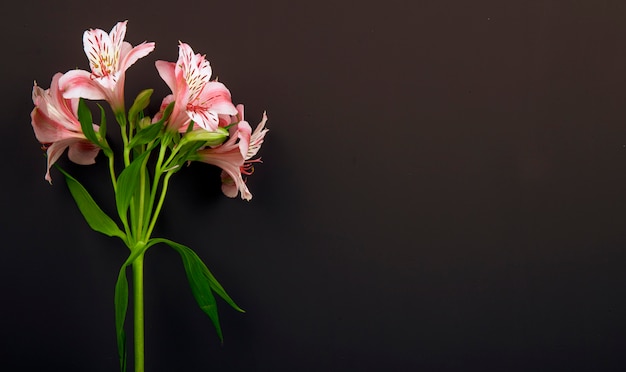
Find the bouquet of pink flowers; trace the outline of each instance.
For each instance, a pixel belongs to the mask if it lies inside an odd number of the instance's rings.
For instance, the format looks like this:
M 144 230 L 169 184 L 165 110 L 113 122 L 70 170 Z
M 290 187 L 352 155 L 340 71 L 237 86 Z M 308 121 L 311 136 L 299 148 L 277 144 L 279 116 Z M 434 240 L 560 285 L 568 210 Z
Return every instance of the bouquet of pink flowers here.
M 205 56 L 195 53 L 187 43 L 179 42 L 179 56 L 176 62 L 156 61 L 156 70 L 172 92 L 162 100 L 159 112 L 150 117 L 143 112 L 149 105 L 153 89 L 147 89 L 138 94 L 128 111 L 125 104 L 124 86 L 127 69 L 154 49 L 155 43 L 145 42 L 134 47 L 124 40 L 127 21 L 116 23 L 109 34 L 100 29 L 90 29 L 83 33 L 84 50 L 89 61 L 90 71 L 76 69 L 54 75 L 49 88 L 44 90 L 35 83 L 32 94 L 34 106 L 31 115 L 33 130 L 47 157 L 46 180 L 52 183 L 51 170 L 53 165 L 61 172 L 79 209 L 91 228 L 108 236 L 120 238 L 130 250 L 129 256 L 121 267 L 115 289 L 115 322 L 121 371 L 126 371 L 125 323 L 129 294 L 126 270 L 132 269 L 133 293 L 134 370 L 144 371 L 144 330 L 143 263 L 146 250 L 157 243 L 166 243 L 180 254 L 193 294 L 201 309 L 210 317 L 220 339 L 222 339 L 215 294 L 235 309 L 242 312 L 194 251 L 183 245 L 167 239 L 152 237 L 155 225 L 161 211 L 171 177 L 191 161 L 204 162 L 221 168 L 222 191 L 227 196 L 250 200 L 252 196 L 246 185 L 245 177 L 251 174 L 260 158 L 255 158 L 267 133 L 265 112 L 254 131 L 244 117 L 244 106 L 232 104 L 230 92 L 224 84 L 211 79 L 212 69 Z M 55 163 L 67 148 L 69 160 L 80 165 L 93 164 L 101 151 L 107 158 L 118 218 L 117 222 L 103 211 L 82 184 Z M 106 111 L 98 102 L 96 109 L 85 101 L 107 101 L 119 127 L 124 148 L 117 153 L 108 145 Z M 92 109 L 99 111 L 95 124 Z

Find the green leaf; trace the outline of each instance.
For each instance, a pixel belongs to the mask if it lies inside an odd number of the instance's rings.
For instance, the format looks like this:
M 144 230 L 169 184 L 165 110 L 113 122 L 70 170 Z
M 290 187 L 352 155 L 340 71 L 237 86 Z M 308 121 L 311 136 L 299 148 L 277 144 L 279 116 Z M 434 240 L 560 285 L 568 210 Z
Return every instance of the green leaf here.
M 126 235 L 120 230 L 116 224 L 97 204 L 87 191 L 80 183 L 61 168 L 58 165 L 57 167 L 64 175 L 69 189 L 79 209 L 87 222 L 92 229 L 108 236 L 117 236 L 126 242 Z
M 106 122 L 106 117 L 104 108 L 99 104 L 97 104 L 100 110 L 101 115 L 100 121 L 99 134 L 101 139 L 105 139 L 107 127 Z
M 194 129 L 195 125 L 193 120 L 191 120 L 187 127 L 186 132 L 184 133 L 188 133 L 190 132 Z
M 136 146 L 146 144 L 152 141 L 158 137 L 163 127 L 163 122 L 157 122 L 146 127 L 137 132 L 131 141 L 128 146 L 132 148 Z
M 117 340 L 119 361 L 120 361 L 120 368 L 122 372 L 126 371 L 126 361 L 127 357 L 126 346 L 126 337 L 124 327 L 128 305 L 128 299 L 129 295 L 128 284 L 126 273 L 127 264 L 125 263 L 120 270 L 115 287 L 115 295 L 114 299 L 115 309 L 115 319 Z
M 81 128 L 86 138 L 90 141 L 94 143 L 99 145 L 99 141 L 93 128 L 93 122 L 92 115 L 90 110 L 87 106 L 83 98 L 80 98 L 78 108 L 78 118 L 81 125 Z
M 223 337 L 219 321 L 216 302 L 212 292 L 214 292 L 218 295 L 237 311 L 244 312 L 230 297 L 216 279 L 210 272 L 207 267 L 195 252 L 189 248 L 181 244 L 166 239 L 158 238 L 156 239 L 151 239 L 151 244 L 162 242 L 167 244 L 178 252 L 181 256 L 192 292 L 200 308 L 208 315 L 212 322 L 221 341 L 223 341 Z
M 163 113 L 162 119 L 164 122 L 169 119 L 170 116 L 173 110 L 175 105 L 175 101 L 172 101 L 165 109 Z
M 125 216 L 133 196 L 136 191 L 140 181 L 140 175 L 142 168 L 144 159 L 150 154 L 150 151 L 146 151 L 131 162 L 120 174 L 117 180 L 116 201 L 117 210 L 121 218 L 125 218 Z

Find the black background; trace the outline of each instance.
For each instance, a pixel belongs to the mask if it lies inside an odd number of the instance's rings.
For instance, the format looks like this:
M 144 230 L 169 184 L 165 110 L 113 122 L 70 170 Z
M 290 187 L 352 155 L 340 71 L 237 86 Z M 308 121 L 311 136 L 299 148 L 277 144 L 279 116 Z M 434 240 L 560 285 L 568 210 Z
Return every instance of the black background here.
M 269 133 L 260 154 L 264 161 L 247 183 L 255 197 L 249 202 L 224 197 L 219 190 L 219 170 L 196 163 L 174 177 L 156 234 L 193 247 L 247 314 L 239 314 L 220 301 L 219 308 L 225 340 L 221 346 L 208 318 L 196 307 L 177 253 L 162 245 L 151 248 L 146 257 L 146 363 L 148 371 L 616 371 L 626 369 L 626 251 L 625 220 L 626 196 L 626 1 L 311 1 L 86 2 L 62 0 L 14 2 L 0 25 L 2 44 L 2 236 L 0 329 L 2 337 L 0 365 L 16 371 L 117 371 L 113 307 L 114 282 L 127 252 L 121 241 L 92 232 L 82 218 L 57 170 L 53 172 L 53 187 L 44 181 L 45 163 L 30 124 L 32 82 L 48 88 L 53 73 L 89 66 L 82 48 L 82 32 L 90 27 L 109 31 L 116 22 L 128 19 L 127 41 L 135 45 L 145 40 L 156 42 L 156 49 L 127 72 L 126 96 L 128 101 L 143 88 L 156 88 L 152 114 L 169 91 L 153 67 L 156 59 L 175 61 L 179 39 L 209 58 L 215 75 L 231 89 L 234 102 L 246 104 L 246 117 L 254 125 L 267 109 Z M 86 185 L 107 212 L 112 208 L 106 162 L 101 154 L 93 167 L 75 166 L 64 156 L 60 163 Z

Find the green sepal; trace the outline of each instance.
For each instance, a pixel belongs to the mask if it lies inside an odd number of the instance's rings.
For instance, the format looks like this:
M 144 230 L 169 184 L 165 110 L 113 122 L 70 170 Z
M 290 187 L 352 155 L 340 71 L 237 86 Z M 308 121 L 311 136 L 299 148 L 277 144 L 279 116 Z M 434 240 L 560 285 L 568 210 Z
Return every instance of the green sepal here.
M 80 211 L 91 228 L 96 231 L 104 234 L 108 236 L 115 236 L 120 238 L 126 243 L 126 235 L 120 230 L 115 222 L 101 209 L 83 186 L 59 166 L 55 165 L 65 177 L 67 185 Z
M 134 125 L 136 122 L 140 113 L 149 106 L 151 96 L 153 92 L 153 89 L 147 89 L 140 92 L 137 96 L 132 106 L 130 107 L 128 115 L 129 122 Z
M 223 337 L 218 315 L 216 301 L 212 292 L 214 292 L 228 303 L 231 307 L 240 312 L 246 312 L 238 306 L 227 293 L 200 258 L 193 250 L 183 245 L 167 239 L 159 238 L 151 239 L 152 244 L 160 242 L 167 244 L 174 249 L 180 254 L 192 292 L 200 308 L 208 315 L 212 322 L 221 341 L 223 342 Z
M 138 131 L 130 142 L 128 146 L 131 148 L 141 145 L 149 143 L 158 137 L 163 127 L 163 123 L 160 121 L 150 125 Z
M 100 146 L 100 143 L 95 132 L 93 128 L 93 120 L 92 115 L 90 110 L 87 106 L 83 98 L 80 98 L 78 108 L 78 118 L 81 125 L 82 132 L 88 140 Z
M 126 218 L 126 213 L 130 205 L 131 200 L 137 189 L 137 187 L 140 181 L 140 175 L 145 158 L 150 154 L 150 151 L 146 151 L 131 162 L 120 174 L 117 180 L 117 188 L 115 196 L 116 200 L 116 206 L 120 216 L 124 221 Z

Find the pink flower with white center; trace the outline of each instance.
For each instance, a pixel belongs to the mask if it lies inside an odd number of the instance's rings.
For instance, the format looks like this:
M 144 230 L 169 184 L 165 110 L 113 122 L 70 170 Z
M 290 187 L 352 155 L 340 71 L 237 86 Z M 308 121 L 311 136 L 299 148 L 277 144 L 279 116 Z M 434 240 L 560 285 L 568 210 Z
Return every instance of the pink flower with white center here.
M 261 121 L 253 132 L 248 122 L 243 120 L 243 105 L 238 105 L 239 115 L 241 119 L 233 128 L 233 132 L 229 140 L 217 147 L 201 149 L 196 153 L 197 159 L 192 159 L 220 167 L 222 170 L 221 178 L 222 182 L 222 191 L 227 197 L 235 198 L 239 192 L 244 200 L 251 200 L 252 195 L 246 185 L 243 175 L 251 175 L 254 170 L 253 163 L 262 162 L 260 158 L 256 159 L 252 159 L 258 152 L 264 140 L 265 134 L 269 131 L 265 126 L 268 117 L 265 112 Z
M 32 97 L 35 107 L 31 113 L 31 122 L 36 138 L 47 151 L 47 171 L 44 179 L 51 183 L 50 168 L 58 159 L 67 147 L 69 148 L 68 155 L 69 159 L 75 163 L 83 165 L 93 164 L 100 149 L 97 145 L 89 141 L 82 132 L 81 125 L 77 117 L 79 99 L 65 99 L 59 87 L 59 81 L 62 75 L 61 73 L 56 73 L 53 78 L 49 90 L 44 90 L 34 83 Z M 98 131 L 99 127 L 94 124 L 94 131 Z
M 153 42 L 145 42 L 134 47 L 124 40 L 127 21 L 116 23 L 109 34 L 100 29 L 91 29 L 84 32 L 83 37 L 84 50 L 89 60 L 91 72 L 83 70 L 70 70 L 60 79 L 59 84 L 64 93 L 64 98 L 83 98 L 93 100 L 106 100 L 111 106 L 115 113 L 120 113 L 124 111 L 124 83 L 126 70 L 138 60 L 153 51 L 155 46 Z
M 171 90 L 173 94 L 166 96 L 161 107 L 166 107 L 169 102 L 176 101 L 167 126 L 174 130 L 181 130 L 193 120 L 194 124 L 208 131 L 213 131 L 217 129 L 219 124 L 219 115 L 236 115 L 237 111 L 231 100 L 231 95 L 228 89 L 221 83 L 210 80 L 212 72 L 210 64 L 203 55 L 196 54 L 187 43 L 179 42 L 179 56 L 176 63 L 163 61 L 157 61 L 155 65 L 160 75 Z

